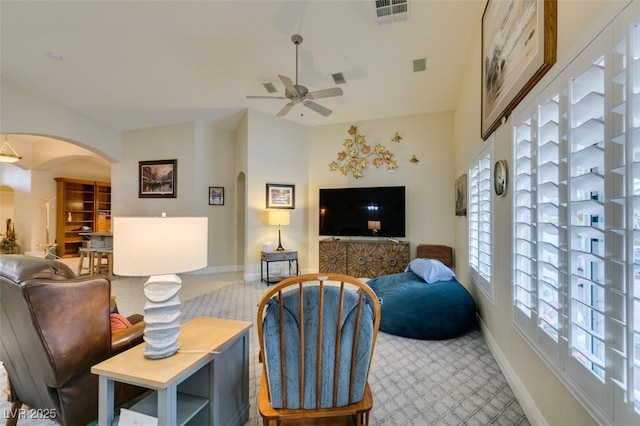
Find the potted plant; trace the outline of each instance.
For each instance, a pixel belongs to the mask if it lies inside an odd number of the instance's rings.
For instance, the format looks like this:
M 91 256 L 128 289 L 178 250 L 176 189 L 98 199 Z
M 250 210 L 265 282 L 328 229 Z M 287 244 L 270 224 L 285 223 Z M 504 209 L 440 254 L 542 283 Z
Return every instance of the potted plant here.
M 5 254 L 18 254 L 21 252 L 21 248 L 16 239 L 15 229 L 11 218 L 6 219 L 6 233 L 0 235 L 0 253 Z

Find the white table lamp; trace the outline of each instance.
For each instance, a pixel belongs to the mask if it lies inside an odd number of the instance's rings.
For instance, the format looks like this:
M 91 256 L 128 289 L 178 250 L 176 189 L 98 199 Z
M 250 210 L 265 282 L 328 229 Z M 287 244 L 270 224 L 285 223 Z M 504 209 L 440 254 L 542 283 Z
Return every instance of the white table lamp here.
M 290 216 L 289 211 L 283 210 L 268 210 L 268 225 L 278 225 L 278 247 L 274 250 L 279 251 L 285 251 L 281 243 L 281 235 L 280 226 L 285 225 L 285 226 L 290 224 Z
M 144 308 L 145 322 L 144 339 L 146 343 L 144 353 L 146 357 L 154 359 L 164 358 L 174 354 L 179 348 L 178 338 L 180 330 L 180 302 L 178 295 L 182 280 L 175 274 L 197 270 L 207 266 L 208 256 L 208 217 L 113 217 L 113 269 L 115 274 L 125 276 L 150 276 L 144 287 L 145 296 L 147 300 Z

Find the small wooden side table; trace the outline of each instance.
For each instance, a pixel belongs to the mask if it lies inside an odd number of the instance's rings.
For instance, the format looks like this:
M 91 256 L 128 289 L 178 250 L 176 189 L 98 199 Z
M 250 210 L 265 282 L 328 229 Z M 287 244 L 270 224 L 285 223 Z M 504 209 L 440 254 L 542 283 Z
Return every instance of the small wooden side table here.
M 277 251 L 269 252 L 261 251 L 261 281 L 269 285 L 273 283 L 276 283 L 289 276 L 299 275 L 298 256 L 297 251 L 283 250 L 285 251 Z M 289 269 L 288 276 L 279 276 L 271 277 L 269 269 L 269 264 L 273 262 L 288 262 Z M 266 278 L 264 274 L 264 267 L 266 264 Z
M 208 317 L 198 317 L 181 324 L 180 347 L 178 353 L 163 359 L 150 360 L 143 356 L 143 343 L 93 366 L 91 372 L 99 376 L 99 426 L 111 426 L 114 415 L 114 381 L 132 384 L 155 390 L 153 394 L 136 403 L 130 410 L 157 417 L 159 426 L 187 425 L 192 426 L 208 425 L 213 426 L 225 425 L 242 426 L 249 418 L 249 334 L 250 322 Z

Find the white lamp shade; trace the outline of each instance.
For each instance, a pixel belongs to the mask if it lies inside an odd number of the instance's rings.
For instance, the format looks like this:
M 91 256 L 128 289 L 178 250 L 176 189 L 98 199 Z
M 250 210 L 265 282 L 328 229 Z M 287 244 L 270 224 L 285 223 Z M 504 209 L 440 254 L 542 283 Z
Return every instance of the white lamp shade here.
M 208 217 L 113 217 L 113 270 L 115 274 L 126 276 L 144 276 L 174 274 L 197 270 L 207 266 L 208 258 Z
M 283 210 L 268 210 L 268 225 L 290 225 L 290 215 L 289 211 Z

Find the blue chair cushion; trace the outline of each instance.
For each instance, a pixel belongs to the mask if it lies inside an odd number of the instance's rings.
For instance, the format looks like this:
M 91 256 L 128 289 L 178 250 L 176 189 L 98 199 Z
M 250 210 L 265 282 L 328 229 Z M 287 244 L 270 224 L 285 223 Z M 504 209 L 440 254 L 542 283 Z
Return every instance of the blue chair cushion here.
M 263 322 L 264 358 L 268 374 L 271 403 L 272 408 L 300 409 L 299 376 L 298 372 L 301 354 L 300 347 L 300 336 L 299 293 L 297 289 L 283 292 L 283 319 L 285 334 L 286 391 L 287 396 L 286 407 L 282 398 L 282 388 L 279 325 L 279 311 L 277 297 L 272 298 L 268 303 Z M 333 408 L 333 391 L 335 356 L 335 349 L 337 343 L 339 287 L 325 285 L 323 289 L 324 297 L 323 307 L 321 389 L 320 408 Z M 306 286 L 304 290 L 304 388 L 303 409 L 316 409 L 316 359 L 319 323 L 319 286 Z M 358 299 L 357 292 L 345 291 L 342 317 L 340 326 L 341 332 L 337 386 L 338 390 L 337 407 L 349 405 L 349 386 L 351 371 L 351 358 L 356 322 Z M 352 401 L 357 402 L 363 399 L 370 359 L 371 347 L 373 340 L 374 313 L 368 296 L 360 318 L 356 359 L 354 370 L 355 376 L 352 388 Z
M 476 324 L 476 309 L 474 300 L 468 291 L 456 280 L 427 283 L 410 270 L 406 272 L 379 277 L 369 280 L 367 284 L 372 288 L 381 301 L 381 316 L 380 331 L 404 337 L 425 340 L 440 340 L 449 339 L 460 335 L 467 331 Z

